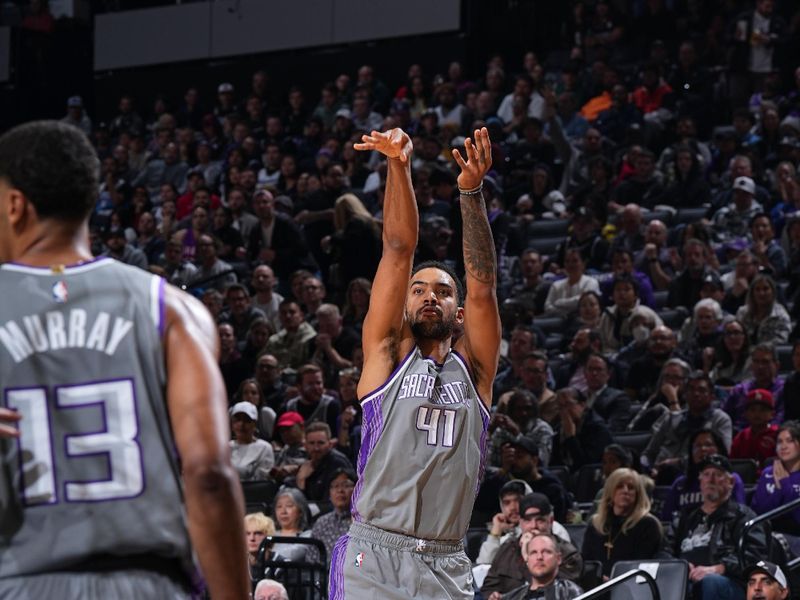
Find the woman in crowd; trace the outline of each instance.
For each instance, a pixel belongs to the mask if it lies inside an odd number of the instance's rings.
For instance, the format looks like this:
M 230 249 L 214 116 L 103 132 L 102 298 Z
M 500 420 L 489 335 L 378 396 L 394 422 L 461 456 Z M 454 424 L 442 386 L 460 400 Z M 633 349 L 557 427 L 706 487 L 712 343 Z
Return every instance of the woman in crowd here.
M 706 349 L 703 354 L 704 372 L 705 370 L 716 386 L 732 386 L 751 377 L 749 343 L 744 325 L 739 320 L 729 320 L 723 325 L 722 336 L 715 349 Z
M 380 228 L 369 212 L 355 194 L 348 193 L 343 195 L 336 200 L 334 207 L 334 233 L 322 239 L 321 244 L 323 250 L 333 255 L 332 264 L 329 273 L 329 281 L 341 291 L 354 279 L 359 277 L 372 278 L 376 272 L 382 245 Z
M 772 278 L 766 275 L 760 274 L 753 279 L 747 294 L 746 303 L 738 311 L 736 317 L 744 326 L 750 343 L 755 344 L 767 342 L 776 343 L 785 343 L 788 339 L 791 328 L 791 319 L 787 311 L 777 300 L 777 288 Z
M 258 417 L 258 412 L 255 406 L 249 402 L 243 401 L 234 405 L 231 409 L 231 425 L 234 439 L 230 440 L 231 456 L 231 462 L 238 473 L 241 481 L 261 481 L 269 479 L 270 471 L 274 464 L 274 453 L 271 445 L 266 441 L 256 438 L 255 434 Z
M 264 538 L 275 534 L 275 526 L 272 519 L 260 512 L 247 514 L 244 519 L 244 524 L 247 548 L 251 577 L 255 581 L 261 580 L 264 576 L 257 565 L 258 552 Z M 266 560 L 273 560 L 275 559 L 269 558 Z
M 360 277 L 353 280 L 348 284 L 346 294 L 342 316 L 343 316 L 343 324 L 353 328 L 360 332 L 368 309 L 371 293 L 371 283 L 369 279 Z
M 545 303 L 545 313 L 552 316 L 566 316 L 577 309 L 579 300 L 583 293 L 589 291 L 599 293 L 599 286 L 596 279 L 585 275 L 586 265 L 579 249 L 574 248 L 566 251 L 564 266 L 567 277 L 553 283 L 550 288 Z
M 700 429 L 690 436 L 686 473 L 678 477 L 672 485 L 665 499 L 661 512 L 661 521 L 676 521 L 680 514 L 688 513 L 698 507 L 702 502 L 699 479 L 699 462 L 713 453 L 728 457 L 728 452 L 722 439 L 717 433 L 709 429 Z M 744 485 L 739 474 L 733 473 L 734 482 L 732 497 L 741 504 L 745 504 L 745 494 Z
M 294 488 L 282 487 L 276 495 L 274 503 L 274 519 L 277 525 L 276 535 L 283 537 L 310 537 L 308 503 L 303 493 L 298 489 Z M 274 551 L 292 561 L 303 560 L 306 552 L 306 544 L 279 543 L 274 546 Z
M 358 368 L 351 367 L 339 371 L 338 378 L 338 389 L 341 405 L 341 412 L 339 418 L 338 439 L 337 448 L 352 460 L 356 458 L 360 449 L 362 409 L 357 396 L 357 387 L 361 373 Z
M 669 406 L 676 403 L 683 406 L 681 395 L 691 369 L 687 363 L 681 359 L 673 358 L 666 361 L 660 372 L 654 391 L 644 403 L 629 425 L 629 429 L 633 431 L 649 431 L 651 427 L 662 414 L 667 411 Z
M 577 305 L 577 313 L 568 323 L 564 338 L 565 350 L 573 338 L 575 333 L 582 329 L 596 329 L 599 325 L 602 312 L 600 295 L 595 291 L 590 290 L 582 293 L 579 298 Z
M 757 514 L 762 514 L 785 504 L 800 497 L 800 421 L 791 420 L 785 422 L 779 427 L 776 446 L 776 457 L 771 466 L 766 467 L 760 476 L 752 502 L 752 508 Z M 774 530 L 800 537 L 800 507 L 790 513 L 778 517 L 771 522 Z
M 258 411 L 257 428 L 258 437 L 268 441 L 272 439 L 273 430 L 276 418 L 276 414 L 274 410 L 265 404 L 263 393 L 255 378 L 249 378 L 242 381 L 234 397 L 235 402 L 248 402 L 254 405 Z
M 649 513 L 651 504 L 641 476 L 630 468 L 619 468 L 610 474 L 606 480 L 597 512 L 592 517 L 587 527 L 582 547 L 583 560 L 596 560 L 602 562 L 604 575 L 609 576 L 615 562 L 622 560 L 644 560 L 656 558 L 662 546 L 662 532 L 659 520 Z

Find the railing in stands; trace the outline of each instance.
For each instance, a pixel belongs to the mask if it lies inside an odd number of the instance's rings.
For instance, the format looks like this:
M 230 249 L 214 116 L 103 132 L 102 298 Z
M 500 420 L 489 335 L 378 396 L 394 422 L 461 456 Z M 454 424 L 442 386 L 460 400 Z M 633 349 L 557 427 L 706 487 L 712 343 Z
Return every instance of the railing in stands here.
M 741 536 L 738 542 L 738 556 L 740 564 L 743 566 L 745 565 L 745 543 L 746 537 L 749 532 L 754 526 L 782 515 L 800 507 L 800 497 L 784 505 L 762 514 L 746 522 L 742 530 Z M 800 563 L 800 559 L 793 559 L 786 567 L 792 568 Z
M 642 569 L 632 569 L 592 589 L 577 597 L 575 600 L 588 600 L 599 597 L 612 588 L 636 576 L 642 576 L 649 587 L 654 600 L 661 600 L 660 593 L 657 585 L 653 577 L 646 571 Z
M 328 598 L 328 581 L 327 554 L 325 546 L 322 542 L 314 538 L 283 536 L 266 536 L 260 546 L 256 556 L 256 564 L 261 575 L 268 569 L 272 570 L 275 574 L 274 578 L 283 584 L 289 592 L 290 598 L 300 597 L 312 600 L 322 600 Z M 276 544 L 293 544 L 316 548 L 319 554 L 319 558 L 317 564 L 306 560 L 296 561 L 267 559 L 267 550 L 272 548 Z M 258 583 L 254 580 L 253 587 Z

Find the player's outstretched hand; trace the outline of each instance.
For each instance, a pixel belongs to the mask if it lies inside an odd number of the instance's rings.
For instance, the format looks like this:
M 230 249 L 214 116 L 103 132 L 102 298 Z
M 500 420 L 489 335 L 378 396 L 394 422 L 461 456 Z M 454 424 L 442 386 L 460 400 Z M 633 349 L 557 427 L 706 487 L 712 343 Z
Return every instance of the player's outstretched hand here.
M 354 149 L 363 151 L 370 150 L 375 150 L 390 158 L 398 159 L 405 164 L 408 161 L 413 151 L 413 144 L 409 136 L 401 128 L 396 128 L 383 132 L 373 131 L 368 135 L 363 135 L 361 143 L 354 144 Z
M 452 154 L 461 170 L 457 179 L 458 187 L 463 190 L 471 190 L 480 186 L 485 175 L 490 169 L 492 164 L 491 143 L 487 128 L 482 128 L 474 131 L 473 139 L 466 138 L 465 143 L 466 162 L 457 148 L 452 150 Z
M 0 408 L 0 437 L 18 437 L 19 435 L 18 429 L 13 424 L 21 419 L 21 415 L 12 410 L 4 408 Z

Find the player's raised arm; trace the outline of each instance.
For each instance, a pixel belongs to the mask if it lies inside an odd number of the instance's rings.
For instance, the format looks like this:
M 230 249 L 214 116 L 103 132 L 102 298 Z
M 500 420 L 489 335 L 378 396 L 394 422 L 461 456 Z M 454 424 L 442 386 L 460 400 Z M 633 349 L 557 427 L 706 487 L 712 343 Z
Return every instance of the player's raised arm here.
M 474 139 L 467 138 L 465 142 L 466 160 L 457 149 L 453 149 L 453 155 L 461 170 L 457 180 L 460 193 L 460 201 L 463 224 L 463 251 L 466 274 L 466 300 L 464 314 L 464 337 L 457 342 L 456 349 L 464 351 L 469 361 L 481 397 L 490 407 L 492 384 L 496 373 L 501 333 L 501 327 L 496 292 L 497 263 L 495 249 L 482 192 L 483 178 L 492 165 L 491 146 L 487 128 L 474 131 Z
M 361 143 L 353 145 L 358 150 L 377 150 L 388 157 L 387 177 L 383 211 L 383 252 L 373 283 L 369 309 L 363 326 L 362 339 L 365 366 L 359 385 L 359 396 L 366 394 L 383 383 L 399 360 L 400 340 L 410 337 L 410 331 L 404 317 L 404 309 L 408 283 L 418 238 L 418 209 L 411 181 L 410 160 L 413 147 L 409 136 L 400 129 L 393 129 L 383 133 L 373 131 L 370 135 L 364 135 Z
M 190 536 L 213 599 L 249 599 L 249 576 L 244 541 L 242 493 L 238 477 L 230 462 L 229 444 L 229 419 L 227 414 L 225 387 L 217 365 L 218 344 L 216 330 L 207 310 L 198 301 L 168 285 L 165 297 L 167 308 L 167 328 L 165 334 L 165 346 L 168 377 L 167 397 L 171 422 L 182 465 Z

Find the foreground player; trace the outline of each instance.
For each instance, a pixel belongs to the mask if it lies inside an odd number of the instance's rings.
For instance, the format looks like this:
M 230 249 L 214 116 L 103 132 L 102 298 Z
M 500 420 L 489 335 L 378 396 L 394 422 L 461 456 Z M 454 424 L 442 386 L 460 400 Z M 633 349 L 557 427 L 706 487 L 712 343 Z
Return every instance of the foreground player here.
M 498 360 L 500 325 L 495 289 L 496 259 L 480 185 L 491 164 L 491 148 L 486 128 L 465 143 L 466 161 L 456 149 L 453 154 L 461 170 L 458 181 L 463 222 L 467 290 L 465 306 L 457 277 L 444 265 L 424 263 L 411 272 L 417 239 L 418 215 L 410 174 L 411 141 L 405 133 L 397 129 L 364 136 L 358 150 L 376 150 L 389 157 L 384 210 L 383 253 L 373 285 L 369 309 L 363 328 L 364 370 L 357 390 L 363 406 L 362 445 L 357 465 L 360 476 L 352 500 L 353 523 L 348 534 L 338 540 L 332 555 L 330 598 L 432 599 L 473 597 L 470 563 L 460 542 L 466 531 L 484 463 L 492 385 Z M 464 335 L 453 343 L 454 328 L 463 325 Z
M 17 127 L 0 138 L 0 264 L 0 286 L 5 296 L 0 308 L 0 560 L 0 599 L 189 598 L 197 591 L 190 536 L 214 600 L 248 598 L 249 584 L 243 540 L 242 496 L 237 477 L 229 462 L 224 386 L 216 364 L 217 340 L 213 323 L 201 304 L 151 274 L 106 258 L 91 259 L 87 220 L 96 200 L 98 160 L 86 137 L 76 129 L 56 122 L 36 122 Z M 180 454 L 181 472 L 175 460 L 175 447 Z M 181 473 L 186 494 L 184 511 Z

